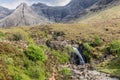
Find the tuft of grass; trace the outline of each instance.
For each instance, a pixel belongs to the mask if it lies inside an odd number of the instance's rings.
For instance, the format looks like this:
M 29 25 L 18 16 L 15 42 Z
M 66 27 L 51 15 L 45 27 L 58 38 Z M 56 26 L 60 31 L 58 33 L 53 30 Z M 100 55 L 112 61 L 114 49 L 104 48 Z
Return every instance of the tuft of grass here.
M 63 68 L 60 70 L 60 74 L 63 75 L 63 79 L 65 80 L 69 80 L 69 78 L 71 74 L 71 70 L 68 68 Z
M 94 39 L 92 43 L 91 44 L 93 47 L 98 46 L 100 46 L 102 43 L 102 41 L 96 34 L 93 39 Z
M 62 68 L 60 72 L 64 75 L 67 76 L 71 75 L 71 72 L 69 68 Z
M 0 40 L 3 36 L 4 38 L 4 34 L 1 30 L 0 32 Z
M 67 53 L 63 51 L 62 52 L 60 51 L 53 50 L 52 52 L 53 56 L 57 59 L 58 63 L 62 63 L 63 64 L 69 61 L 69 57 L 68 53 Z
M 112 41 L 109 46 L 110 52 L 116 54 L 120 56 L 120 40 L 114 40 L 116 41 Z
M 19 75 L 14 75 L 13 78 L 13 80 L 22 80 L 22 77 Z
M 90 45 L 89 43 L 83 43 L 83 46 L 86 51 L 90 52 L 94 50 L 95 49 L 91 46 Z
M 42 66 L 38 66 L 40 67 L 33 66 L 35 67 L 31 67 L 27 69 L 26 74 L 31 78 L 37 80 L 45 80 L 46 78 L 45 74 L 47 73 L 44 71 L 44 67 Z

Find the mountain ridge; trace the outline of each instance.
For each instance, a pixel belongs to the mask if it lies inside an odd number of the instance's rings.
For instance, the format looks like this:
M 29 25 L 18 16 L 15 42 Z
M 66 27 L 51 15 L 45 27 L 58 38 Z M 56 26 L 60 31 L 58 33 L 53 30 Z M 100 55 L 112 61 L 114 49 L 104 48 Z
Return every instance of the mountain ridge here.
M 72 1 L 65 6 L 56 6 L 58 7 L 45 6 L 41 8 L 41 4 L 40 3 L 36 4 L 33 4 L 32 7 L 35 12 L 38 12 L 39 15 L 42 11 L 42 13 L 50 20 L 56 22 L 66 22 L 73 19 L 74 18 L 80 13 L 83 11 L 84 11 L 84 9 L 92 5 L 97 1 L 99 0 L 70 0 Z M 40 13 L 37 11 L 41 11 Z
M 0 20 L 0 25 L 1 27 L 16 26 L 33 25 L 41 24 L 54 23 L 66 23 L 71 21 L 72 22 L 76 21 L 78 19 L 85 18 L 83 17 L 89 14 L 89 13 L 93 13 L 98 11 L 102 11 L 103 9 L 108 7 L 114 4 L 115 5 L 119 4 L 120 2 L 119 0 L 71 0 L 71 2 L 64 6 L 55 6 L 57 7 L 50 6 L 45 5 L 47 4 L 37 3 L 30 6 L 26 5 L 28 4 L 22 3 L 24 5 L 24 9 L 26 10 L 22 10 L 18 9 L 20 10 L 17 9 L 22 5 L 20 5 L 12 12 L 7 15 L 1 19 Z

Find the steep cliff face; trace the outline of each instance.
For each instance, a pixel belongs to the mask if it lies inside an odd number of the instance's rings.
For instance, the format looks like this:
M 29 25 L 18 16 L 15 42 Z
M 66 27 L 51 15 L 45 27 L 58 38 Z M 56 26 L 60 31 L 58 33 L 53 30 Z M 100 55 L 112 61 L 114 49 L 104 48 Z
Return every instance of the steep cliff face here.
M 1 19 L 9 15 L 14 11 L 9 9 L 8 9 L 1 6 L 0 7 L 0 19 Z
M 80 13 L 84 11 L 84 9 L 88 8 L 89 7 L 94 4 L 94 3 L 98 1 L 99 0 L 72 0 L 70 3 L 65 6 L 60 7 L 62 6 L 53 7 L 42 4 L 41 3 L 35 4 L 32 5 L 33 10 L 39 14 L 39 15 L 44 14 L 49 20 L 57 22 L 61 22 L 68 21 L 74 18 Z
M 66 16 L 70 13 L 68 9 L 65 7 L 60 6 L 62 7 L 60 7 L 56 6 L 58 7 L 53 7 L 49 6 L 39 3 L 38 4 L 34 4 L 33 3 L 32 8 L 37 14 L 42 15 L 43 15 L 51 21 L 58 22 L 59 22 Z M 44 6 L 43 7 L 43 5 L 44 5 Z
M 80 7 L 84 8 L 84 9 L 89 7 L 95 3 L 96 2 L 101 0 L 71 0 L 71 2 L 65 6 L 68 6 L 72 8 L 75 7 L 79 8 Z
M 17 26 L 32 25 L 41 24 L 45 23 L 49 23 L 49 22 L 45 17 L 38 15 L 28 6 L 26 5 L 28 4 L 23 3 L 21 4 L 16 8 L 12 14 L 1 20 L 0 21 L 0 25 L 1 27 L 5 27 L 10 26 L 8 27 L 13 26 Z

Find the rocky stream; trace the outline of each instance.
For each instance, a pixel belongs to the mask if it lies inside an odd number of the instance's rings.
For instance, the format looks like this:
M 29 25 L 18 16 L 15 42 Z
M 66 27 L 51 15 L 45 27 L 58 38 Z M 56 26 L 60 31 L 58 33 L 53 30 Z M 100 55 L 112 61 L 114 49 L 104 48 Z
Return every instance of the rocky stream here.
M 112 77 L 108 74 L 100 72 L 92 68 L 90 65 L 85 63 L 84 58 L 83 59 L 82 55 L 77 48 L 73 47 L 73 48 L 75 52 L 77 56 L 78 54 L 79 60 L 79 61 L 81 65 L 69 64 L 62 66 L 63 67 L 69 68 L 71 72 L 70 80 L 120 80 L 118 78 Z

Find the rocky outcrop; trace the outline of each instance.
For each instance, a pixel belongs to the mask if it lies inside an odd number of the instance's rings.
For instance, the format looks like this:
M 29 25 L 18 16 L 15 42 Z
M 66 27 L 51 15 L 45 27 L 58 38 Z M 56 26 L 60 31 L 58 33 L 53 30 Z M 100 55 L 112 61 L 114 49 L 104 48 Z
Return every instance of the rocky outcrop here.
M 68 64 L 70 65 L 65 65 L 61 67 L 66 67 L 70 69 L 71 71 L 71 73 L 70 80 L 120 80 L 117 78 L 113 78 L 109 76 L 111 75 L 104 73 L 100 72 L 94 69 L 91 69 L 90 65 L 88 64 L 87 64 L 83 66 L 79 65 L 79 66 Z M 64 76 L 63 79 L 64 80 Z
M 70 13 L 68 9 L 65 7 L 53 7 L 49 6 L 39 3 L 38 4 L 34 4 L 31 6 L 35 12 L 39 15 L 43 14 L 41 15 L 43 15 L 51 21 L 55 22 L 59 22 L 63 20 L 62 19 Z
M 46 18 L 43 16 L 37 15 L 36 12 L 35 12 L 28 6 L 26 5 L 28 4 L 23 3 L 21 4 L 16 8 L 12 14 L 8 16 L 1 20 L 0 21 L 0 27 L 6 27 L 10 26 L 8 27 L 13 26 L 20 26 L 33 25 L 40 24 L 49 23 L 50 21 Z

